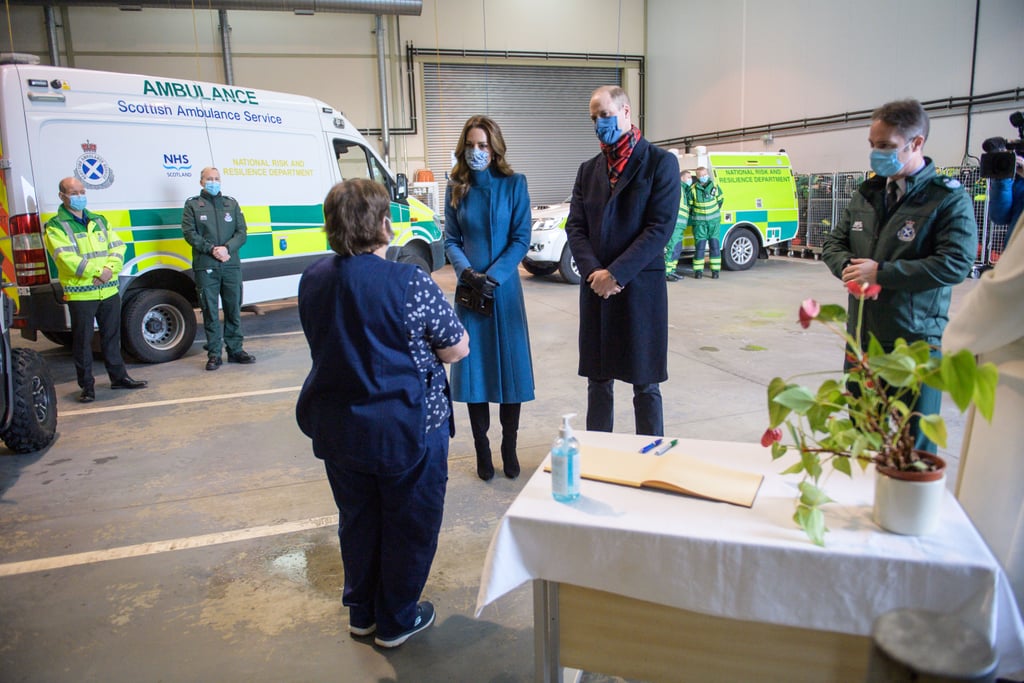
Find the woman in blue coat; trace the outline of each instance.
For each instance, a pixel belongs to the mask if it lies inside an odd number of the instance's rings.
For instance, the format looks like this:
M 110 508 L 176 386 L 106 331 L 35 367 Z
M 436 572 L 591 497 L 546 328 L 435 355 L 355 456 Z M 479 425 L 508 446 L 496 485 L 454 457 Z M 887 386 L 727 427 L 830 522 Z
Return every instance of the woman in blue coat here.
M 493 311 L 491 316 L 457 305 L 457 313 L 470 336 L 471 354 L 451 367 L 452 400 L 467 403 L 477 460 L 477 475 L 486 482 L 495 475 L 487 433 L 490 421 L 489 403 L 498 403 L 502 431 L 501 452 L 504 475 L 514 479 L 520 472 L 516 449 L 521 403 L 534 399 L 534 385 L 526 315 L 518 267 L 528 250 L 531 236 L 530 203 L 525 176 L 513 173 L 505 158 L 506 148 L 499 126 L 487 116 L 473 116 L 466 122 L 456 147 L 456 165 L 451 173 L 445 201 L 445 243 L 447 255 L 461 283 L 469 286 L 483 297 L 493 296 Z

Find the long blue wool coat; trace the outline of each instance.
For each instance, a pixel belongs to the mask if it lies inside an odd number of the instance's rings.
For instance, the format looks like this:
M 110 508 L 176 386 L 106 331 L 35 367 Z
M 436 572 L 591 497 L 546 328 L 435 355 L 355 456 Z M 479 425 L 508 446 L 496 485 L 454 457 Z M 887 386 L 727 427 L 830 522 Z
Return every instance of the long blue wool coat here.
M 601 153 L 581 165 L 574 186 L 566 229 L 568 241 L 582 278 L 580 292 L 579 375 L 595 379 L 616 379 L 635 384 L 657 383 L 667 380 L 667 294 L 664 263 L 664 249 L 674 227 L 679 207 L 680 189 L 678 159 L 641 137 L 613 191 L 610 186 L 605 157 Z M 594 294 L 586 280 L 593 270 L 608 269 L 623 288 L 619 294 L 604 299 Z
M 534 383 L 527 320 L 518 267 L 528 250 L 531 237 L 530 203 L 525 175 L 503 176 L 489 169 L 471 173 L 471 186 L 456 210 L 451 207 L 450 187 L 445 198 L 445 250 L 457 276 L 467 267 L 488 275 L 499 283 L 494 292 L 495 301 L 493 317 L 488 317 L 456 305 L 456 311 L 470 337 L 470 355 L 451 366 L 452 400 L 469 403 L 520 403 L 534 399 Z

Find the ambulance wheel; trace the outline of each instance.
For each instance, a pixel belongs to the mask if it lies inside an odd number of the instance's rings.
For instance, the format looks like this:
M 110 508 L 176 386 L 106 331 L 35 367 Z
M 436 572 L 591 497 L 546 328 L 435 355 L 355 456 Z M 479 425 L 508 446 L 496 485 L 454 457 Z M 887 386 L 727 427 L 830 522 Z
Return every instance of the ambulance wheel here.
M 414 253 L 408 253 L 403 251 L 399 256 L 397 260 L 402 263 L 408 263 L 416 266 L 424 272 L 430 274 L 430 268 L 426 260 L 421 255 Z
M 558 268 L 560 274 L 567 283 L 575 285 L 580 283 L 581 279 L 577 265 L 573 256 L 567 243 L 563 248 Z
M 731 271 L 740 271 L 749 269 L 754 265 L 759 251 L 759 243 L 753 232 L 746 228 L 734 228 L 729 231 L 722 249 L 722 257 L 725 268 Z
M 558 270 L 559 265 L 555 263 L 540 263 L 527 260 L 524 259 L 521 263 L 526 271 L 530 274 L 536 276 L 545 276 L 553 274 L 554 272 Z
M 157 363 L 172 361 L 182 357 L 194 342 L 196 331 L 196 317 L 193 307 L 182 295 L 170 290 L 143 290 L 128 301 L 122 312 L 122 343 L 129 353 L 142 362 Z
M 54 384 L 43 359 L 37 352 L 28 349 L 16 348 L 11 350 L 12 392 L 10 399 L 12 419 L 9 425 L 0 432 L 0 438 L 8 448 L 17 453 L 29 453 L 41 450 L 52 442 L 56 433 L 57 417 L 57 399 Z

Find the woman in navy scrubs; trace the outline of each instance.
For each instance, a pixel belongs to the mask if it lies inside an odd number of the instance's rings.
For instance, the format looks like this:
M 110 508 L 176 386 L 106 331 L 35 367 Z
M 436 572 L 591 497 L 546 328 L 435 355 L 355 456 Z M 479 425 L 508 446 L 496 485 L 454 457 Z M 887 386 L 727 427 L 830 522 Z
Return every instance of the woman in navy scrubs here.
M 343 604 L 349 608 L 350 633 L 357 636 L 374 636 L 377 646 L 396 647 L 434 622 L 433 604 L 419 601 L 436 550 L 446 489 L 448 444 L 453 428 L 447 378 L 444 365 L 469 354 L 469 337 L 432 278 L 414 266 L 385 260 L 391 236 L 390 199 L 385 187 L 371 180 L 356 179 L 334 185 L 323 202 L 328 243 L 336 253 L 314 263 L 302 274 L 298 296 L 300 321 L 311 350 L 312 367 L 299 395 L 296 411 L 299 428 L 312 439 L 314 455 L 323 460 L 339 513 L 339 535 L 344 572 Z

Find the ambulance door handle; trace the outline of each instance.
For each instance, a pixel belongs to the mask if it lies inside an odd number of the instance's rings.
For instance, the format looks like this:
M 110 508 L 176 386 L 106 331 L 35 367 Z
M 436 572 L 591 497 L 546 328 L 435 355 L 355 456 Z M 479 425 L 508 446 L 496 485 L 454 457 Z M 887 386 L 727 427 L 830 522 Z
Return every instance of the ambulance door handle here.
M 62 93 L 39 93 L 31 91 L 27 93 L 29 101 L 38 102 L 65 102 L 67 97 Z

